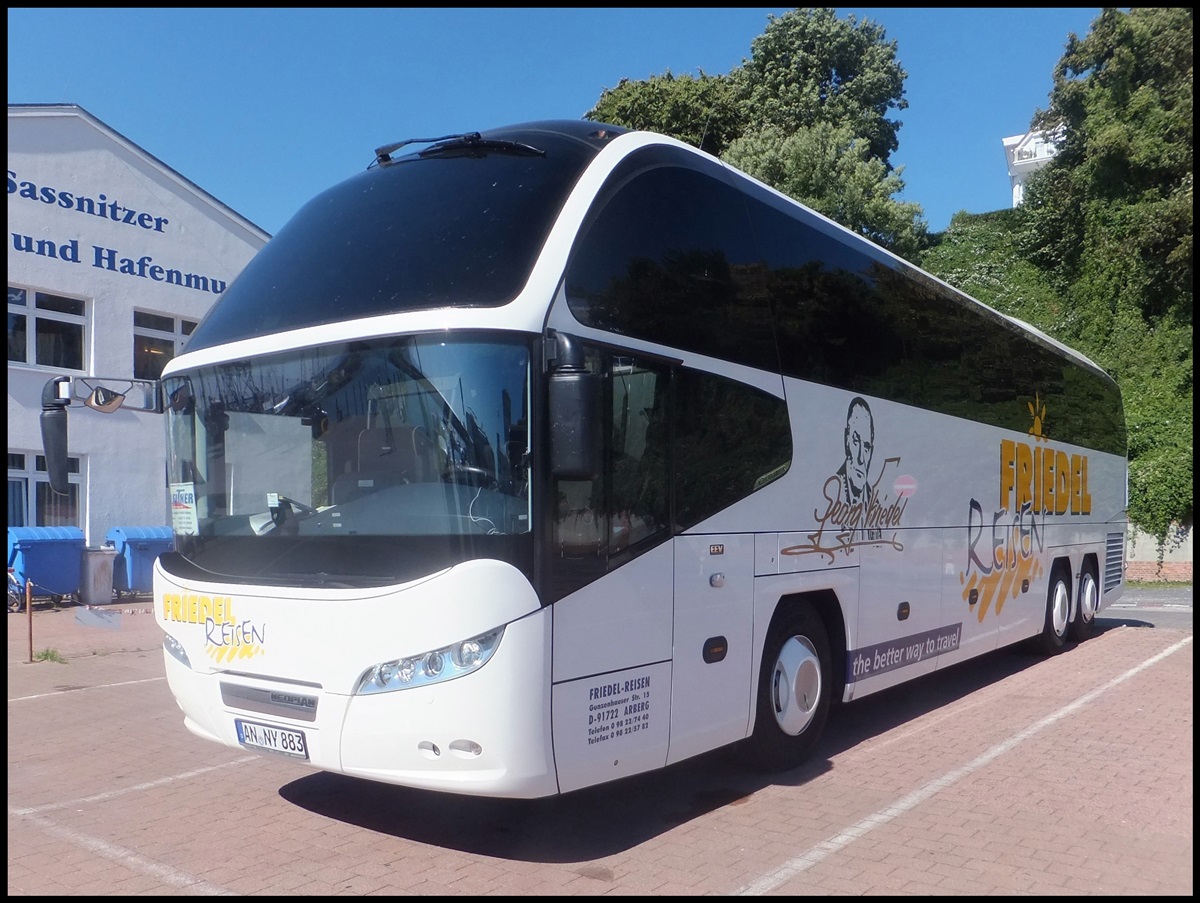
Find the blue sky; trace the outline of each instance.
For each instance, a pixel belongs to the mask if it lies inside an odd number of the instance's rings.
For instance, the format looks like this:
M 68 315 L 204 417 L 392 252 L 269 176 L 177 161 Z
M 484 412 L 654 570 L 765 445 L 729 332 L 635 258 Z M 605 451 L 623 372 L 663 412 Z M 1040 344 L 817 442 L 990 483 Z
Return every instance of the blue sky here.
M 8 8 L 8 103 L 75 103 L 273 235 L 309 197 L 367 167 L 377 146 L 405 138 L 475 130 L 541 119 L 583 117 L 607 87 L 660 74 L 726 74 L 750 56 L 750 44 L 784 8 L 656 8 L 250 9 Z M 1002 139 L 1026 131 L 1035 109 L 1047 106 L 1053 73 L 1070 32 L 1086 36 L 1100 8 L 911 9 L 837 8 L 838 16 L 873 20 L 897 43 L 909 109 L 890 114 L 903 122 L 893 163 L 904 167 L 902 200 L 920 204 L 931 231 L 942 231 L 957 210 L 979 213 L 1011 206 Z

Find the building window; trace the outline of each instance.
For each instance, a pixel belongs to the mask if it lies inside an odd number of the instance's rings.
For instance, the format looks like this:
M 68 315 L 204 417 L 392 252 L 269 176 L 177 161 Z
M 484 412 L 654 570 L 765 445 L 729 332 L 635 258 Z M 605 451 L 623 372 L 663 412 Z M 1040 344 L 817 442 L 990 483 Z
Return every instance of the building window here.
M 197 321 L 139 311 L 134 311 L 134 378 L 139 379 L 158 379 L 167 363 L 181 350 L 185 340 L 197 326 Z
M 81 527 L 80 494 L 81 478 L 79 457 L 68 457 L 68 495 L 59 495 L 50 488 L 44 455 L 9 451 L 8 458 L 8 526 L 68 526 Z
M 65 370 L 86 371 L 85 357 L 87 320 L 87 304 L 84 300 L 8 285 L 8 361 Z

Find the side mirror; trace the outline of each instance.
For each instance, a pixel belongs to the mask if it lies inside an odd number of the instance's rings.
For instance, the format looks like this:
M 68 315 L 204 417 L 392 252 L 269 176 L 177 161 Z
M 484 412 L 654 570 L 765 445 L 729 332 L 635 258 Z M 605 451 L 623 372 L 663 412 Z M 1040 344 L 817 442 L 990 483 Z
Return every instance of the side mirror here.
M 42 411 L 40 415 L 40 424 L 49 485 L 55 493 L 65 496 L 68 492 L 68 431 L 67 426 L 69 395 L 61 395 L 59 388 L 62 384 L 67 394 L 70 390 L 70 377 L 54 377 L 45 384 L 42 394 Z
M 584 365 L 583 354 L 572 337 L 559 333 L 555 335 L 557 350 L 554 366 L 550 373 L 548 390 L 550 446 L 550 467 L 552 475 L 560 479 L 577 480 L 595 479 L 602 470 L 601 422 L 602 390 L 601 376 L 588 371 Z
M 43 387 L 40 423 L 49 485 L 55 493 L 65 495 L 68 491 L 68 439 L 67 430 L 68 408 L 73 398 L 81 399 L 86 407 L 104 413 L 112 413 L 123 407 L 128 410 L 161 413 L 163 409 L 159 382 L 155 380 L 115 378 L 73 377 L 63 376 L 51 378 Z M 104 385 L 101 381 L 119 385 L 120 390 Z

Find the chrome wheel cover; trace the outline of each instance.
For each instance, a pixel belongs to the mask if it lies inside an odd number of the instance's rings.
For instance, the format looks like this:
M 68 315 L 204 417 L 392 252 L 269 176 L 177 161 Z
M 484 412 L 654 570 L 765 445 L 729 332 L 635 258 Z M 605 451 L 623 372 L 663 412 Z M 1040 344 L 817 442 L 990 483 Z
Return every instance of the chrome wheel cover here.
M 793 636 L 784 643 L 775 662 L 771 683 L 771 702 L 776 721 L 780 729 L 789 736 L 799 736 L 812 722 L 822 689 L 822 677 L 820 659 L 807 637 Z
M 1066 583 L 1059 579 L 1054 585 L 1050 612 L 1052 629 L 1055 635 L 1061 637 L 1065 635 L 1070 620 L 1071 602 Z
M 1084 575 L 1081 590 L 1079 604 L 1079 618 L 1082 623 L 1090 623 L 1097 615 L 1099 597 L 1097 584 L 1093 576 L 1089 573 Z

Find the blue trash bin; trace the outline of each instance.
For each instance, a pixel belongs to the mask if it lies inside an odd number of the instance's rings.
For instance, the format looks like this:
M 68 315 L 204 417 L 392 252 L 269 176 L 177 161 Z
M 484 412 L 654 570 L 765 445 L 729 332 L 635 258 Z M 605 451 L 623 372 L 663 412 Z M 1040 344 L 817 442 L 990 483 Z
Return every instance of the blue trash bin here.
M 173 533 L 171 527 L 114 527 L 106 533 L 106 543 L 113 545 L 117 552 L 113 570 L 113 585 L 117 593 L 148 594 L 153 591 L 153 564 L 160 554 L 173 550 Z
M 8 527 L 8 565 L 23 593 L 27 581 L 33 583 L 32 594 L 34 598 L 50 598 L 57 602 L 63 597 L 79 595 L 85 543 L 83 531 L 76 527 Z

